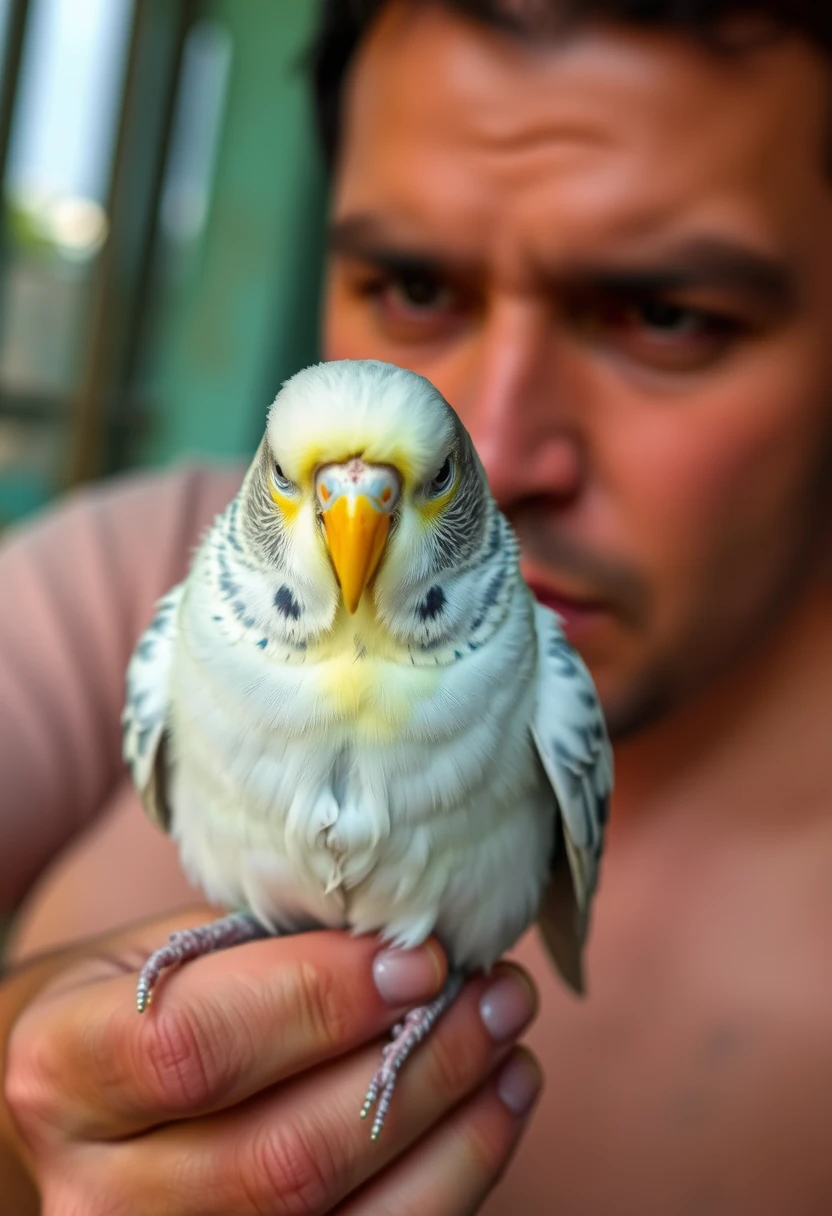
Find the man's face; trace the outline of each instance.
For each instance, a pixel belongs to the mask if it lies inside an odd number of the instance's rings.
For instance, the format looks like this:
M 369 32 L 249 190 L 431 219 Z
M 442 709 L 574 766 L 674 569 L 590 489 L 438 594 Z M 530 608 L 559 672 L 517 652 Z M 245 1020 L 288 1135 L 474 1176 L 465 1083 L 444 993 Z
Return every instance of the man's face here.
M 714 678 L 781 621 L 815 567 L 826 518 L 832 442 L 832 191 L 824 174 L 829 90 L 826 65 L 795 41 L 722 59 L 682 40 L 599 27 L 535 49 L 430 5 L 392 0 L 360 50 L 350 78 L 332 212 L 332 250 L 325 308 L 325 355 L 389 360 L 429 376 L 458 412 L 476 443 L 497 498 L 519 532 L 526 575 L 541 599 L 559 609 L 596 679 L 614 734 L 637 730 Z

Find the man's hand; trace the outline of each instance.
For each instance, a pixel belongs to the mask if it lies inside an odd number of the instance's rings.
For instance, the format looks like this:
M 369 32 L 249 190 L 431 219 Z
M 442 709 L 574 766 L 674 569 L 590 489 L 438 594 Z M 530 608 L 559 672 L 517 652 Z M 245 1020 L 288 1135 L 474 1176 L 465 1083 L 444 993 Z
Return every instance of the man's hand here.
M 435 942 L 409 954 L 382 952 L 376 939 L 328 932 L 254 942 L 190 964 L 165 976 L 146 1015 L 137 1015 L 134 1002 L 136 974 L 143 959 L 171 930 L 197 923 L 192 913 L 138 927 L 92 944 L 42 986 L 18 1016 L 8 1046 L 5 1096 L 42 1199 L 42 1216 L 155 1216 L 221 1216 L 272 1213 L 413 1213 L 454 1216 L 476 1210 L 505 1167 L 538 1090 L 538 1068 L 527 1054 L 511 1045 L 535 1011 L 532 986 L 514 967 L 500 966 L 489 979 L 475 979 L 409 1062 L 382 1136 L 374 1145 L 358 1113 L 383 1037 L 406 1008 L 437 993 L 445 977 L 445 962 Z

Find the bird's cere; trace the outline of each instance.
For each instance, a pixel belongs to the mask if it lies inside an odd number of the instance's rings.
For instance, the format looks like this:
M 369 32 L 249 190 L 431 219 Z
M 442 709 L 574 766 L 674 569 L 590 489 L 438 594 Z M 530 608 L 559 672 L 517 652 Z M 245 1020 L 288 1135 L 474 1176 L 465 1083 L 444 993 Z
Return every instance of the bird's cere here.
M 325 529 L 328 548 L 348 611 L 354 614 L 367 586 L 378 566 L 389 535 L 391 519 L 401 494 L 401 479 L 397 471 L 390 466 L 367 463 L 355 457 L 343 463 L 332 463 L 321 468 L 316 475 L 315 490 Z

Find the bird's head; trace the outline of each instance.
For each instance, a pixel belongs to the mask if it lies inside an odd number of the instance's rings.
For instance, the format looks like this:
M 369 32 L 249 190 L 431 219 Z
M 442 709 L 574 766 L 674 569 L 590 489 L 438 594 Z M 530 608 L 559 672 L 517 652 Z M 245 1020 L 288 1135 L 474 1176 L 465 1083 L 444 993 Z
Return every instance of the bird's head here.
M 257 541 L 261 554 L 306 581 L 308 577 L 340 594 L 349 613 L 355 613 L 370 587 L 377 606 L 429 586 L 444 570 L 463 569 L 482 545 L 490 496 L 485 475 L 466 430 L 440 393 L 423 377 L 386 363 L 345 359 L 307 368 L 286 382 L 271 409 L 263 441 L 250 473 L 244 496 L 248 539 Z

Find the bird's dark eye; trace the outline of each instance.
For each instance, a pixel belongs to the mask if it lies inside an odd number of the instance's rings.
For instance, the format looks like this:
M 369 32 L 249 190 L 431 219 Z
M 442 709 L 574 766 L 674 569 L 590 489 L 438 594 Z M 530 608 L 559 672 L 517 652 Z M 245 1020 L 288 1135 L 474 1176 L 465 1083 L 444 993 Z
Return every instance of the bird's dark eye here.
M 434 478 L 428 483 L 427 492 L 430 497 L 436 497 L 447 491 L 452 484 L 455 474 L 455 462 L 450 454 L 446 458 Z
M 273 465 L 273 476 L 276 486 L 283 491 L 288 491 L 293 488 L 293 484 L 285 475 L 279 463 L 275 461 Z

